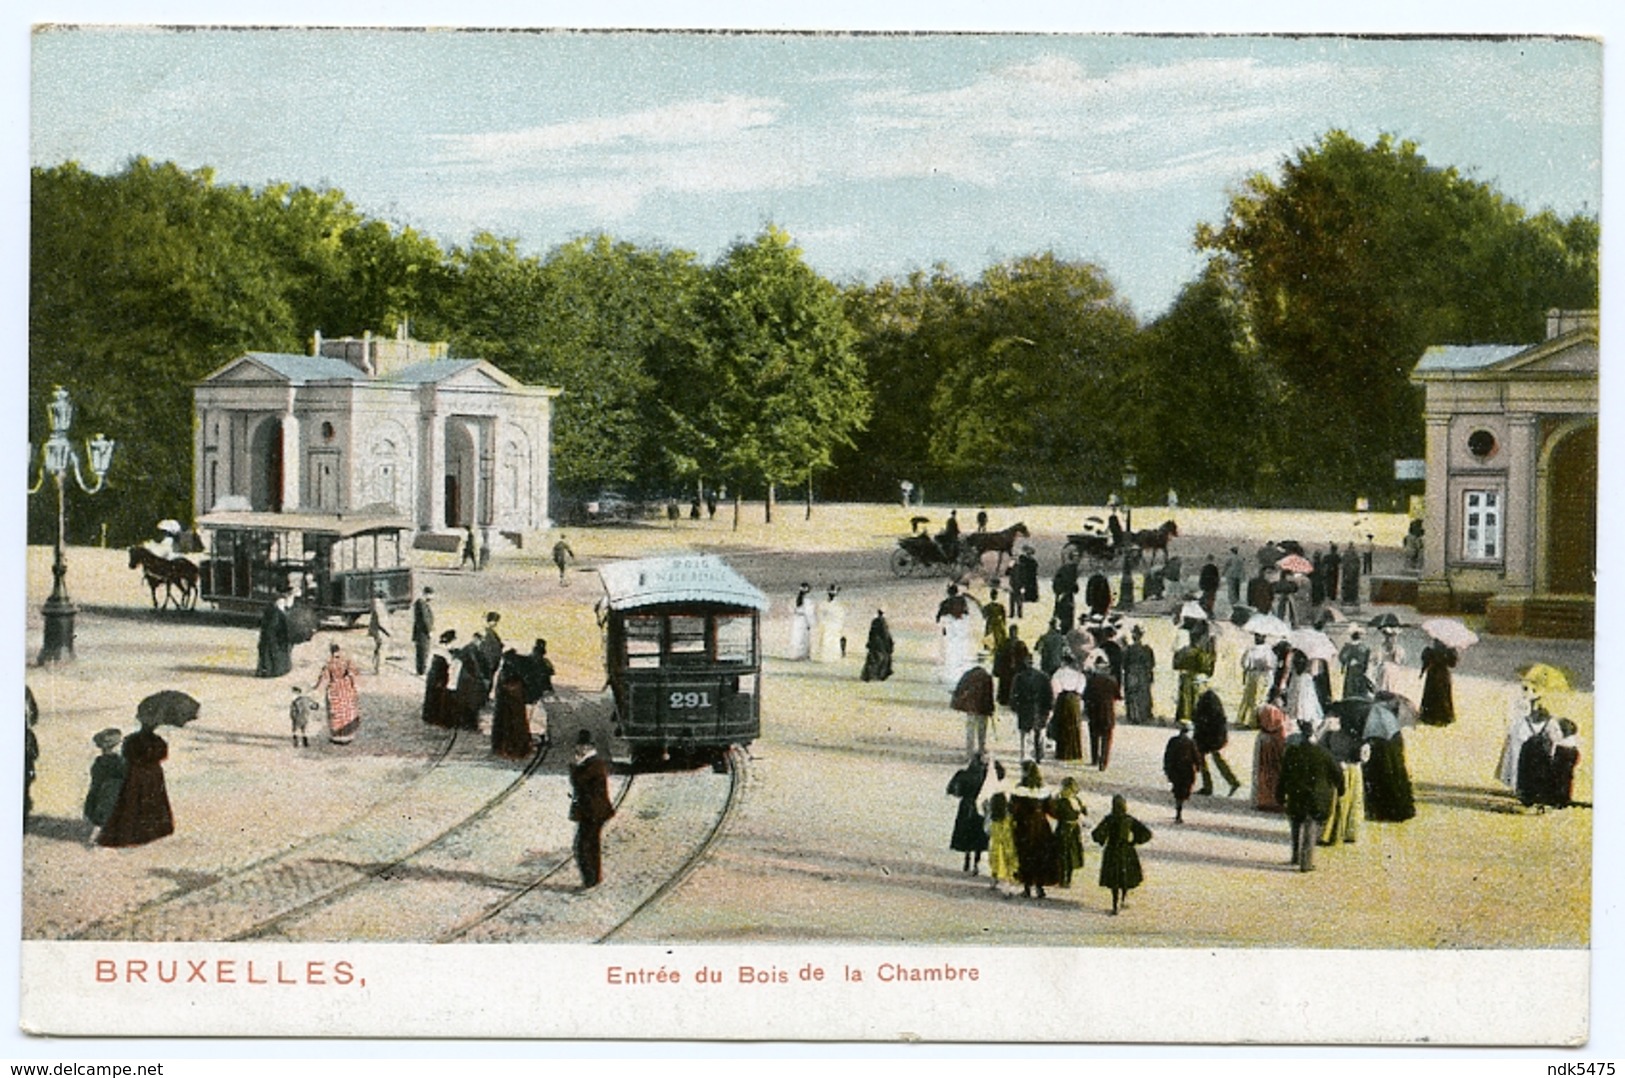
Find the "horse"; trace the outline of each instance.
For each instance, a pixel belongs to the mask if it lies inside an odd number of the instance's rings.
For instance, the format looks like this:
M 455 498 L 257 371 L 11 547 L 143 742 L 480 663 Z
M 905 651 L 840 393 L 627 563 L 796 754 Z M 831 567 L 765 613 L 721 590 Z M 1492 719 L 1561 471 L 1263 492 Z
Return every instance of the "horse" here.
M 997 532 L 974 532 L 960 536 L 960 542 L 970 547 L 976 554 L 978 563 L 987 552 L 997 552 L 998 556 L 994 572 L 996 578 L 1006 556 L 1013 556 L 1013 546 L 1017 536 L 1027 538 L 1031 536 L 1025 523 L 1018 523 Z
M 184 557 L 166 558 L 155 553 L 143 545 L 129 547 L 129 568 L 142 570 L 144 581 L 151 591 L 154 609 L 160 608 L 157 592 L 160 585 L 166 592 L 162 607 L 173 605 L 178 609 L 191 609 L 195 606 L 199 576 L 198 566 Z M 173 594 L 178 587 L 179 599 Z
M 1166 564 L 1169 538 L 1179 535 L 1176 523 L 1172 520 L 1167 520 L 1156 529 L 1136 531 L 1130 539 L 1139 550 L 1150 554 L 1146 564 L 1154 564 L 1156 554 L 1160 552 Z

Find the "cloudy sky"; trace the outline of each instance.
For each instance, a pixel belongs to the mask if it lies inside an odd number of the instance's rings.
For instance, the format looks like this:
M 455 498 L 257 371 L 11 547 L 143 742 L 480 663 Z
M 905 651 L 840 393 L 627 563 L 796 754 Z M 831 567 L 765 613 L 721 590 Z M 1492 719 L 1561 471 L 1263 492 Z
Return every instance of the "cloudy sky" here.
M 1190 240 L 1197 222 L 1219 220 L 1231 189 L 1337 126 L 1367 140 L 1384 131 L 1417 141 L 1426 157 L 1492 183 L 1530 209 L 1597 210 L 1601 183 L 1601 46 L 1585 40 L 1094 36 L 1070 34 L 918 35 L 429 32 L 342 30 L 176 31 L 102 28 L 45 30 L 33 36 L 31 163 L 48 166 L 72 159 L 94 171 L 118 170 L 133 154 L 214 169 L 219 180 L 257 185 L 274 180 L 340 187 L 362 210 L 460 244 L 481 228 L 512 236 L 537 253 L 584 231 L 691 249 L 708 260 L 770 220 L 792 232 L 816 268 L 837 279 L 873 279 L 942 261 L 970 276 L 997 260 L 1044 249 L 1101 263 L 1143 317 L 1159 313 L 1200 264 Z

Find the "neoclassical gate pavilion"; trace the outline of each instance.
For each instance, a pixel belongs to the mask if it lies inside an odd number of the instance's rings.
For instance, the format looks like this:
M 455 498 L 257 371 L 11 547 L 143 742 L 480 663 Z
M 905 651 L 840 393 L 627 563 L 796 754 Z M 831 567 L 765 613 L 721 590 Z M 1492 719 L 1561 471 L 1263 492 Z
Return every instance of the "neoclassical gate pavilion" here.
M 274 512 L 386 512 L 413 520 L 421 531 L 433 532 L 472 526 L 520 532 L 548 528 L 552 400 L 560 390 L 523 384 L 482 359 L 448 359 L 446 344 L 414 341 L 403 333 L 393 338 L 372 337 L 324 340 L 317 334 L 310 355 L 248 352 L 227 363 L 194 388 L 194 506 L 196 515 L 227 507 Z

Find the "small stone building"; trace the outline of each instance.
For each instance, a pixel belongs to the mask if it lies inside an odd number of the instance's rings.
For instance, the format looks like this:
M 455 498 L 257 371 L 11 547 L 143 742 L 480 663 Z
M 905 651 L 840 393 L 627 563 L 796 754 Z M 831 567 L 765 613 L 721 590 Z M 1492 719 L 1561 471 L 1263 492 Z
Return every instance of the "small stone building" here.
M 1584 637 L 1593 634 L 1598 483 L 1599 349 L 1596 311 L 1549 311 L 1546 339 L 1536 344 L 1437 346 L 1426 349 L 1411 378 L 1425 389 L 1426 478 L 1424 558 L 1416 605 L 1425 611 L 1484 611 L 1492 632 Z
M 471 526 L 518 532 L 548 528 L 552 400 L 559 390 L 522 384 L 484 360 L 447 358 L 447 344 L 414 341 L 402 334 L 394 338 L 315 339 L 310 355 L 250 352 L 233 359 L 194 388 L 194 505 L 197 516 L 221 508 L 310 513 L 387 512 L 412 520 L 423 533 Z

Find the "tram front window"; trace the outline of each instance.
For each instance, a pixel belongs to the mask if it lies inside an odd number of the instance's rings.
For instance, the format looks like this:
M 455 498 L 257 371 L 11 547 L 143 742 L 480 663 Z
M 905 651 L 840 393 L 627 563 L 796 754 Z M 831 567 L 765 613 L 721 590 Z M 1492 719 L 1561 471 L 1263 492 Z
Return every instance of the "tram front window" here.
M 660 664 L 661 618 L 657 616 L 628 616 L 624 621 L 625 635 L 626 664 L 629 669 L 659 668 Z
M 705 617 L 699 616 L 673 615 L 670 619 L 670 634 L 669 653 L 673 661 L 679 663 L 705 662 L 707 655 Z
M 734 663 L 749 665 L 753 660 L 753 622 L 750 616 L 719 616 L 716 620 L 716 661 L 720 663 Z

